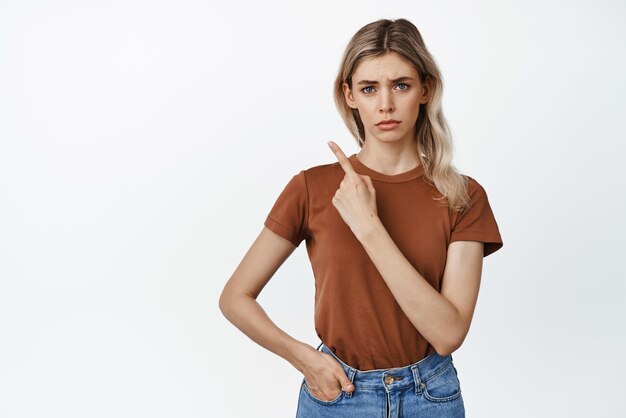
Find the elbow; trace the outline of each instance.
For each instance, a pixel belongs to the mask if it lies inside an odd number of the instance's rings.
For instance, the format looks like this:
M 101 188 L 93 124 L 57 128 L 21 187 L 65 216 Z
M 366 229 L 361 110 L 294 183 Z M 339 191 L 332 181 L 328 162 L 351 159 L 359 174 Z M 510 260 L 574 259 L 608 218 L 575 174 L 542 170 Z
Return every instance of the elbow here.
M 456 347 L 449 345 L 444 346 L 440 345 L 436 347 L 435 346 L 435 350 L 439 355 L 444 357 L 449 355 L 453 353 L 459 347 Z
M 220 296 L 218 304 L 220 310 L 225 317 L 228 318 L 228 314 L 229 310 L 232 306 L 232 299 L 228 293 L 224 291 Z
M 228 318 L 228 314 L 236 302 L 236 292 L 230 283 L 230 279 L 223 288 L 219 298 L 218 305 L 220 310 L 224 316 Z
M 446 356 L 451 354 L 457 350 L 461 346 L 464 339 L 460 339 L 452 339 L 445 341 L 440 342 L 438 345 L 434 346 L 436 352 L 441 356 Z
M 442 356 L 446 356 L 451 354 L 460 348 L 466 337 L 469 330 L 469 322 L 458 320 L 446 330 L 445 335 L 441 335 L 439 341 L 433 345 L 437 353 Z
M 225 317 L 230 320 L 229 318 L 231 313 L 239 309 L 242 303 L 250 298 L 249 295 L 240 293 L 235 291 L 230 291 L 224 290 L 220 296 L 218 304 L 220 310 Z
M 441 344 L 437 346 L 436 345 L 435 349 L 437 353 L 441 356 L 447 356 L 451 354 L 459 348 L 459 346 L 450 344 L 446 344 L 442 345 Z
M 225 317 L 226 315 L 226 311 L 228 303 L 227 302 L 223 295 L 220 297 L 218 305 L 220 310 Z

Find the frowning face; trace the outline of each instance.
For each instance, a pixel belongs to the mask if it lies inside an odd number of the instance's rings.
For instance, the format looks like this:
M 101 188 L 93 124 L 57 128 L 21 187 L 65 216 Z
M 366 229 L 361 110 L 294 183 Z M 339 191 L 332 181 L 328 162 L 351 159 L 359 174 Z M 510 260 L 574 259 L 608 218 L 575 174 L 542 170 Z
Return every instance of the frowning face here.
M 357 109 L 364 126 L 366 143 L 370 138 L 383 142 L 404 142 L 411 143 L 414 137 L 415 127 L 421 104 L 428 102 L 430 90 L 427 85 L 420 82 L 418 72 L 408 60 L 393 51 L 382 56 L 367 58 L 359 63 L 352 77 L 352 89 L 344 82 L 343 89 L 347 103 L 352 109 Z M 391 119 L 398 122 L 389 124 L 379 124 L 382 121 Z

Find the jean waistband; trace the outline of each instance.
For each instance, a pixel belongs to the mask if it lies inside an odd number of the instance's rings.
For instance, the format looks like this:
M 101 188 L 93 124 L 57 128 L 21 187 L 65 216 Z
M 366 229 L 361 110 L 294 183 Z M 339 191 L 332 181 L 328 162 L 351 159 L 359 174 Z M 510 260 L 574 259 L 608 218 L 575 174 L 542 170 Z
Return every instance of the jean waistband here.
M 362 371 L 355 368 L 347 364 L 339 358 L 322 342 L 318 347 L 317 350 L 331 355 L 342 365 L 348 377 L 355 386 L 356 389 L 360 388 L 379 389 L 387 391 L 402 390 L 412 386 L 415 387 L 416 393 L 420 393 L 424 387 L 424 383 L 440 372 L 452 362 L 452 355 L 441 356 L 436 352 L 412 364 L 403 367 Z

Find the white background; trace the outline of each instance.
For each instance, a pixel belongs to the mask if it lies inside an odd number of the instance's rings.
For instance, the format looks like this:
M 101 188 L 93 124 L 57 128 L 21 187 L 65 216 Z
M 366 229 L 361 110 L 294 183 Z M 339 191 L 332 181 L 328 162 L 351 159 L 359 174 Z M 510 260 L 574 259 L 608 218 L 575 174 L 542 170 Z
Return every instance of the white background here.
M 504 248 L 485 259 L 481 291 L 472 326 L 463 346 L 453 354 L 462 385 L 468 417 L 625 417 L 623 393 L 625 334 L 624 214 L 625 144 L 625 3 L 618 1 L 425 2 L 421 1 L 209 2 L 197 1 L 13 1 L 0 2 L 0 415 L 4 418 L 41 417 L 294 417 L 302 375 L 286 361 L 253 342 L 224 318 L 217 305 L 221 290 L 262 227 L 266 215 L 287 181 L 301 169 L 335 161 L 326 141 L 334 140 L 349 154 L 359 151 L 332 102 L 332 85 L 345 44 L 358 28 L 380 18 L 407 18 L 418 26 L 444 77 L 444 109 L 455 138 L 455 165 L 485 186 L 504 241 Z M 258 300 L 277 326 L 315 348 L 319 343 L 313 325 L 313 275 L 302 244 L 263 290 Z

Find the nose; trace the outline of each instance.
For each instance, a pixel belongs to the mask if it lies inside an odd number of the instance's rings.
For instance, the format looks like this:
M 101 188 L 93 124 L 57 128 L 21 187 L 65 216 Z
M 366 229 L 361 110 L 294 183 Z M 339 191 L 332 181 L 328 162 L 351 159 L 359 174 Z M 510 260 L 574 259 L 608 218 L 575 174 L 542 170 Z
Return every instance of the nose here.
M 391 94 L 390 92 L 383 91 L 379 96 L 381 101 L 380 104 L 380 109 L 381 113 L 390 112 L 394 110 Z

